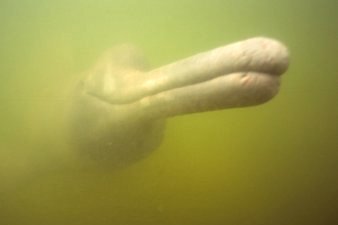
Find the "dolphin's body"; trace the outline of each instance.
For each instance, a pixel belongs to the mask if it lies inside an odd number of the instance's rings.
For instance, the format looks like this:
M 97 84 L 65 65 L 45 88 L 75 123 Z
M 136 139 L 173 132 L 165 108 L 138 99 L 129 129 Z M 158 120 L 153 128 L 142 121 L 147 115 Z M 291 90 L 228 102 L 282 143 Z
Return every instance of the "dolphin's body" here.
M 107 51 L 98 63 L 78 85 L 75 94 L 71 112 L 71 126 L 72 134 L 71 139 L 75 147 L 84 152 L 88 152 L 91 157 L 114 166 L 120 166 L 127 165 L 147 155 L 160 145 L 163 135 L 166 118 L 178 115 L 237 107 L 242 107 L 256 105 L 266 102 L 276 95 L 279 89 L 280 77 L 287 69 L 289 62 L 289 56 L 287 48 L 279 42 L 270 38 L 257 37 L 214 49 L 147 72 L 146 63 L 142 54 L 133 47 L 125 45 Z

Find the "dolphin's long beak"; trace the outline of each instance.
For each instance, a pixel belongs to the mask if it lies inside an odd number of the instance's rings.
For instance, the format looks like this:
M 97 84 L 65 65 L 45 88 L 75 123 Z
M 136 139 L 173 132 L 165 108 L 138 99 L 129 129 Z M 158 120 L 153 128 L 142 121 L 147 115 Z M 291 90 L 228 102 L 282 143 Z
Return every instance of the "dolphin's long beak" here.
M 232 44 L 199 54 L 159 68 L 151 71 L 143 75 L 142 81 L 133 86 L 125 88 L 111 96 L 110 102 L 114 104 L 135 104 L 151 118 L 173 116 L 183 114 L 228 108 L 235 107 L 241 107 L 260 104 L 267 101 L 277 94 L 279 88 L 280 76 L 287 70 L 289 62 L 289 56 L 287 48 L 282 44 L 276 40 L 260 37 L 246 40 Z

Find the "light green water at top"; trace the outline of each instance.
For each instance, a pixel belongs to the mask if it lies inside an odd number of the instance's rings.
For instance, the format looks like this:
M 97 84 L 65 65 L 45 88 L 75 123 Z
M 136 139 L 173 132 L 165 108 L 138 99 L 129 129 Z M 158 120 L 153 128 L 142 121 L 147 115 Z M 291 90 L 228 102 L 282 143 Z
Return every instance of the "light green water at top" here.
M 217 0 L 201 1 L 185 0 L 157 1 L 153 0 L 49 1 L 14 1 L 2 0 L 0 4 L 0 26 L 1 30 L 0 73 L 0 224 L 13 225 L 81 225 L 90 224 L 137 225 L 166 225 L 283 224 L 309 225 L 314 224 L 333 224 L 337 221 L 338 197 L 338 118 L 338 47 L 337 43 L 338 29 L 337 0 L 314 1 L 236 0 L 225 1 Z M 75 76 L 88 69 L 105 49 L 122 42 L 133 43 L 143 49 L 153 68 L 196 53 L 246 38 L 260 35 L 274 37 L 285 43 L 291 51 L 291 67 L 284 77 L 280 93 L 277 97 L 267 104 L 253 108 L 235 109 L 179 117 L 169 120 L 164 141 L 161 147 L 148 158 L 123 170 L 113 171 L 91 166 L 86 167 L 67 153 L 70 149 L 66 141 L 62 115 L 65 107 L 70 100 L 67 93 Z

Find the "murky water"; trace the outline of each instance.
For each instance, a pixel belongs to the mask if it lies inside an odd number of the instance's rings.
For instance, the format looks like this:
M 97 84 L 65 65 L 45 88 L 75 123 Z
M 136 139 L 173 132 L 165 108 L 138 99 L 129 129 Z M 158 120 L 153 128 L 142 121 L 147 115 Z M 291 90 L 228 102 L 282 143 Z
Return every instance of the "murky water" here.
M 3 0 L 0 4 L 1 49 L 0 56 L 0 119 L 0 223 L 8 225 L 61 225 L 109 224 L 118 225 L 174 225 L 275 224 L 320 225 L 337 223 L 338 200 L 338 118 L 338 89 L 337 0 L 313 1 L 267 1 L 178 0 L 164 1 L 147 0 L 81 1 L 15 1 Z M 74 155 L 67 141 L 67 127 L 64 116 L 70 100 L 69 94 L 75 78 L 94 64 L 99 55 L 105 50 L 121 42 L 133 43 L 143 49 L 153 68 L 193 54 L 245 38 L 260 35 L 274 37 L 284 42 L 291 49 L 291 68 L 284 77 L 280 94 L 268 104 L 251 108 L 235 109 L 178 117 L 168 121 L 164 142 L 159 149 L 143 161 L 121 170 L 113 170 L 84 163 L 81 158 Z

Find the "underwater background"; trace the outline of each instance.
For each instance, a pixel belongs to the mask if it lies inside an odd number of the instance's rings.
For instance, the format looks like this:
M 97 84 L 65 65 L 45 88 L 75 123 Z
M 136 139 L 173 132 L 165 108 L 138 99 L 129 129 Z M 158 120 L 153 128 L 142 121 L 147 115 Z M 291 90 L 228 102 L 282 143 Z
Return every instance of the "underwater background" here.
M 235 225 L 261 225 L 265 224 L 286 225 L 330 225 L 338 223 L 338 1 L 334 0 L 207 0 L 84 0 L 80 1 L 0 0 L 0 100 L 0 224 L 7 225 L 177 225 Z M 84 165 L 70 153 L 64 117 L 67 105 L 71 100 L 68 94 L 74 78 L 91 67 L 103 51 L 119 43 L 132 43 L 141 48 L 154 68 L 197 53 L 254 36 L 266 36 L 278 39 L 288 46 L 291 54 L 291 63 L 288 71 L 283 77 L 280 93 L 272 101 L 257 107 L 234 109 L 183 116 L 168 120 L 165 138 L 160 148 L 147 158 L 127 168 L 116 170 Z

